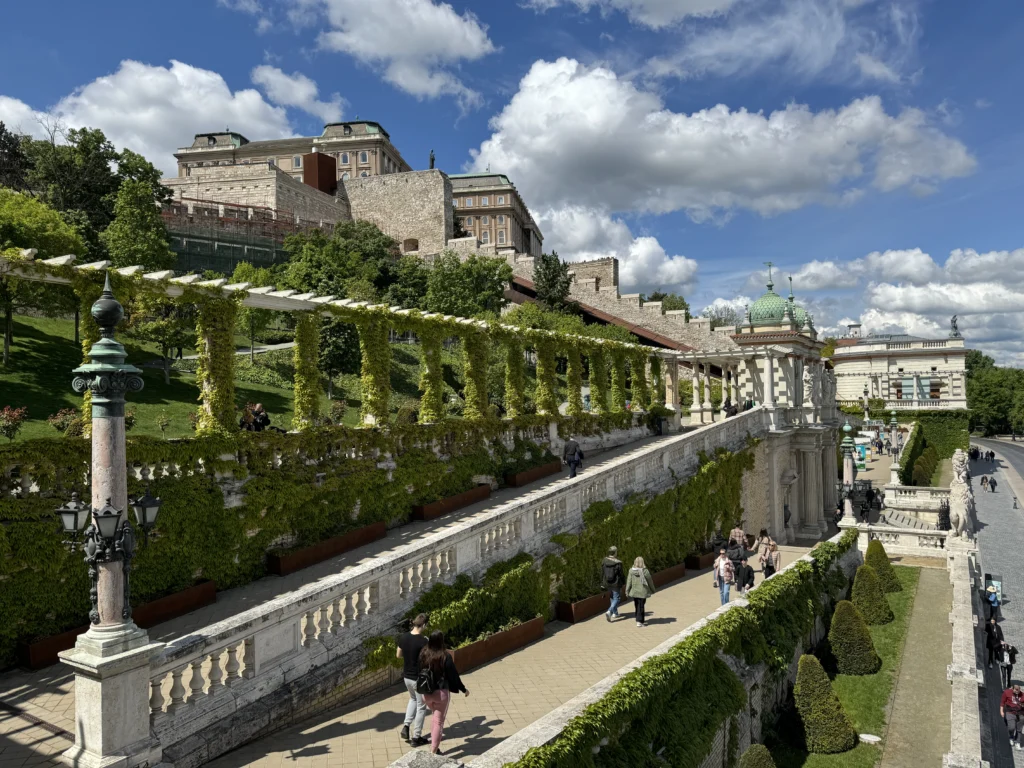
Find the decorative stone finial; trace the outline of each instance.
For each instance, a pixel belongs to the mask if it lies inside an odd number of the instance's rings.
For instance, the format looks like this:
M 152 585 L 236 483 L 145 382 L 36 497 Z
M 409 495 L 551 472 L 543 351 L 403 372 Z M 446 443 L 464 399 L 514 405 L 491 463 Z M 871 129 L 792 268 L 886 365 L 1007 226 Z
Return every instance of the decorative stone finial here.
M 771 270 L 773 266 L 773 262 L 769 261 L 764 263 L 768 266 L 768 278 L 767 287 L 770 292 L 773 288 L 773 284 Z
M 113 338 L 117 326 L 124 317 L 123 306 L 114 298 L 111 287 L 109 272 L 107 271 L 103 290 L 99 299 L 92 305 L 91 314 L 99 327 L 102 338 Z

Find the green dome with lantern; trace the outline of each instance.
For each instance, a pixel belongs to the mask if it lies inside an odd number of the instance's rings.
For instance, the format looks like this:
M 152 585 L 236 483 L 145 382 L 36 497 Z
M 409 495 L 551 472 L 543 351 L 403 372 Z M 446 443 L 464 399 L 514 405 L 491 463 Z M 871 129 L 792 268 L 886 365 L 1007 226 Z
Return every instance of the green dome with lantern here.
M 790 295 L 788 300 L 773 291 L 774 286 L 771 275 L 771 265 L 769 265 L 769 277 L 767 285 L 768 290 L 749 307 L 749 322 L 754 326 L 773 325 L 781 325 L 785 323 L 787 306 L 791 318 L 798 328 L 802 328 L 806 322 L 807 314 L 803 308 L 796 305 L 792 291 L 792 278 L 790 278 Z

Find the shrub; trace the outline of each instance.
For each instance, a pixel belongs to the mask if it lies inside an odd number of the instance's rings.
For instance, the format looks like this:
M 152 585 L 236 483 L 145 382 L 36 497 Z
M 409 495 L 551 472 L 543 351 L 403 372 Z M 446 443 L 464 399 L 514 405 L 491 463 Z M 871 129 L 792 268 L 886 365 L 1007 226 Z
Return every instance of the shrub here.
M 838 602 L 832 621 L 828 637 L 841 674 L 852 675 L 866 675 L 876 673 L 881 665 L 881 660 L 875 650 L 871 636 L 866 623 L 856 607 L 848 600 Z
M 68 425 L 63 434 L 66 437 L 82 437 L 85 432 L 85 423 L 81 417 L 75 417 Z
M 7 437 L 9 441 L 13 441 L 22 427 L 23 423 L 27 417 L 27 408 L 23 407 L 19 408 L 13 408 L 10 406 L 5 406 L 0 412 L 0 435 Z
M 742 756 L 739 763 L 739 768 L 776 768 L 775 763 L 768 749 L 762 744 L 752 744 Z
M 124 419 L 125 433 L 130 431 L 137 425 L 137 415 L 136 410 L 133 408 L 125 410 Z
M 333 400 L 331 402 L 329 414 L 332 422 L 337 425 L 341 425 L 347 410 L 347 401 L 343 399 Z
M 866 622 L 870 625 L 886 624 L 893 620 L 894 616 L 884 594 L 877 574 L 874 568 L 869 565 L 862 565 L 857 569 L 852 592 L 852 601 Z
M 848 751 L 855 746 L 855 731 L 818 659 L 811 655 L 802 655 L 799 661 L 794 693 L 795 701 L 803 725 L 807 750 L 811 753 L 830 754 Z
M 881 542 L 874 540 L 869 543 L 864 562 L 875 570 L 884 593 L 902 592 L 902 586 Z
M 47 418 L 47 422 L 56 429 L 59 433 L 64 434 L 73 421 L 78 418 L 79 413 L 77 409 L 69 408 L 65 408 L 52 415 Z

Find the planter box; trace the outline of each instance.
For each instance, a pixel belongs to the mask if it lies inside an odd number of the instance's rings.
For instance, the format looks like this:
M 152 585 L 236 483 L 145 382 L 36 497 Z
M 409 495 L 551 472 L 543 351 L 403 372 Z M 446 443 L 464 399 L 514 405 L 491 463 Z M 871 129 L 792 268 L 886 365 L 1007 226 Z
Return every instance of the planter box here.
M 489 637 L 453 651 L 453 655 L 456 666 L 461 674 L 521 648 L 543 637 L 545 620 L 543 617 L 538 617 L 505 631 L 499 632 Z
M 291 552 L 280 554 L 268 553 L 267 558 L 267 567 L 269 572 L 280 576 L 284 576 L 328 559 L 337 555 L 380 539 L 386 537 L 387 527 L 385 522 L 378 522 Z
M 518 473 L 504 475 L 504 481 L 507 486 L 512 487 L 520 487 L 539 479 L 561 472 L 562 466 L 560 461 L 556 460 Z
M 684 563 L 686 568 L 693 570 L 704 570 L 712 567 L 717 556 L 715 552 L 700 554 L 692 554 L 686 557 Z
M 149 628 L 168 620 L 176 618 L 216 601 L 216 583 L 211 581 L 205 581 L 184 590 L 133 608 L 133 620 L 140 628 Z M 41 669 L 59 662 L 58 653 L 74 647 L 77 637 L 90 629 L 87 625 L 57 635 L 46 637 L 31 643 L 19 643 L 19 655 L 23 664 L 33 670 Z
M 555 614 L 558 620 L 570 623 L 577 623 L 607 611 L 610 607 L 610 594 L 608 591 L 572 603 L 560 601 L 556 602 Z
M 682 563 L 659 571 L 651 575 L 656 588 L 660 588 L 665 585 L 678 580 L 684 577 L 686 572 L 686 564 Z
M 487 485 L 479 485 L 474 488 L 454 496 L 424 505 L 414 506 L 412 510 L 414 520 L 427 521 L 490 497 L 491 487 Z

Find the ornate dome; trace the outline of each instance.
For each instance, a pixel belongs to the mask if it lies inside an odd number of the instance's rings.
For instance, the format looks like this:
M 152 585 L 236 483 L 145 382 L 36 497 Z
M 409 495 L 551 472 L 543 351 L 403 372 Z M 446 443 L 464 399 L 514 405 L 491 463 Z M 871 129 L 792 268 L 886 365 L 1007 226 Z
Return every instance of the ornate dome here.
M 767 285 L 768 290 L 752 304 L 749 311 L 751 322 L 758 325 L 769 324 L 778 324 L 782 322 L 787 304 L 786 300 L 773 291 L 773 284 L 770 280 Z

